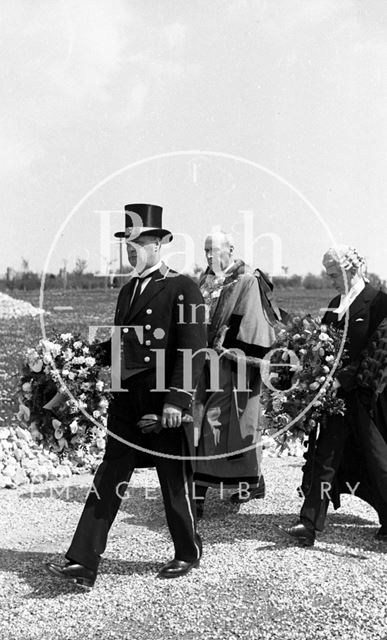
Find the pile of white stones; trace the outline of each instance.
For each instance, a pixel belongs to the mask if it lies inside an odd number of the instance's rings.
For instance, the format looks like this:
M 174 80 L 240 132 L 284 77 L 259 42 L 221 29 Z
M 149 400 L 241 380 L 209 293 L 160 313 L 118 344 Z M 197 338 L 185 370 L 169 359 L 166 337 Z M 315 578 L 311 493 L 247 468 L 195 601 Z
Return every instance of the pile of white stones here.
M 277 440 L 273 437 L 269 436 L 263 436 L 262 440 L 263 450 L 263 457 L 287 457 L 289 456 L 302 457 L 305 451 L 305 447 L 301 438 L 298 436 L 292 434 L 287 436 L 285 442 L 283 442 L 283 436 Z
M 27 316 L 34 317 L 46 312 L 44 310 L 29 303 L 0 292 L 0 320 L 5 320 L 14 319 Z
M 11 427 L 0 427 L 0 488 L 12 488 L 29 483 L 40 483 L 44 481 L 71 477 L 72 475 L 90 471 L 97 463 L 96 459 L 89 455 L 84 456 L 81 451 L 78 461 L 76 455 L 72 461 L 66 459 L 61 462 L 56 454 L 48 451 L 34 441 L 29 431 L 19 426 Z

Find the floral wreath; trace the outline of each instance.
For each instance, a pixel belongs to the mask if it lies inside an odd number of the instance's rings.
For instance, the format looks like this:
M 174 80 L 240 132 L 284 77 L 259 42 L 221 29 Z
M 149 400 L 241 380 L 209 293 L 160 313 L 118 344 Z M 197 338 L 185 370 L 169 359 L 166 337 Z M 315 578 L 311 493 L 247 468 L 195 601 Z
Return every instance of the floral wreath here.
M 48 449 L 62 456 L 81 451 L 102 452 L 105 446 L 107 415 L 110 394 L 106 391 L 108 379 L 107 371 L 98 366 L 99 349 L 97 345 L 89 345 L 78 335 L 63 333 L 51 340 L 41 339 L 36 348 L 28 349 L 22 368 L 19 392 L 19 410 L 17 417 L 30 431 L 34 439 Z

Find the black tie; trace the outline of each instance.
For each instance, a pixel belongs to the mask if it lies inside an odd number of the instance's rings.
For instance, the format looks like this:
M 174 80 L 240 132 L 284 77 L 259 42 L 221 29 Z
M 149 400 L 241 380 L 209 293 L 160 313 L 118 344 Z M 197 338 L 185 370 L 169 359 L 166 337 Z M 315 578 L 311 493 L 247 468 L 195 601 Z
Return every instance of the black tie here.
M 150 286 L 150 280 L 156 280 L 160 279 L 160 274 L 159 270 L 151 272 L 148 276 L 134 277 L 133 279 L 134 285 L 133 289 L 135 292 L 131 301 L 130 308 L 132 309 L 136 303 L 138 299 L 142 293 L 142 287 L 145 280 L 148 286 Z
M 143 281 L 141 278 L 137 277 L 135 280 L 134 286 L 135 290 L 133 297 L 130 304 L 130 308 L 134 308 L 135 305 L 137 301 L 141 294 L 141 289 Z

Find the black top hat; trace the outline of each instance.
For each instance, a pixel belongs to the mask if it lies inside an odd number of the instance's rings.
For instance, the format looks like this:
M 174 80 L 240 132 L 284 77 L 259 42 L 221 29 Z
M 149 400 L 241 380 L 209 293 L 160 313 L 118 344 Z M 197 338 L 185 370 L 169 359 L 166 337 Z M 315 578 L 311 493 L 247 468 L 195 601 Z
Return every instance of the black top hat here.
M 120 238 L 125 237 L 134 240 L 141 235 L 148 234 L 154 235 L 160 238 L 163 244 L 170 242 L 173 237 L 170 231 L 162 228 L 162 207 L 157 205 L 147 204 L 129 204 L 124 206 L 125 212 L 125 230 L 117 232 L 113 236 Z

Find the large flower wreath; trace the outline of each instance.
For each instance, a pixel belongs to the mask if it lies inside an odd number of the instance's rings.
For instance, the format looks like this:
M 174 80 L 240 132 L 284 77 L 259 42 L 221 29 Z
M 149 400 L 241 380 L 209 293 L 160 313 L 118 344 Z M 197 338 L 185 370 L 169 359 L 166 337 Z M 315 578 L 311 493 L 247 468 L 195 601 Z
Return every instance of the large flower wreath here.
M 264 363 L 262 370 L 263 383 L 260 400 L 261 401 L 263 426 L 265 433 L 272 435 L 283 433 L 285 442 L 289 431 L 302 436 L 309 433 L 319 425 L 323 424 L 326 416 L 336 414 L 344 415 L 345 409 L 344 400 L 336 395 L 334 384 L 335 373 L 345 364 L 346 352 L 342 349 L 343 331 L 320 323 L 320 319 L 314 319 L 310 314 L 303 317 L 294 317 L 287 326 L 279 331 L 277 339 Z
M 61 456 L 86 453 L 97 454 L 103 451 L 105 444 L 105 433 L 107 421 L 107 411 L 110 395 L 105 391 L 108 387 L 107 371 L 98 366 L 98 348 L 94 346 L 92 355 L 89 346 L 80 336 L 69 333 L 62 333 L 51 340 L 41 339 L 36 348 L 27 350 L 20 383 L 18 419 L 31 431 L 33 438 L 45 447 Z

